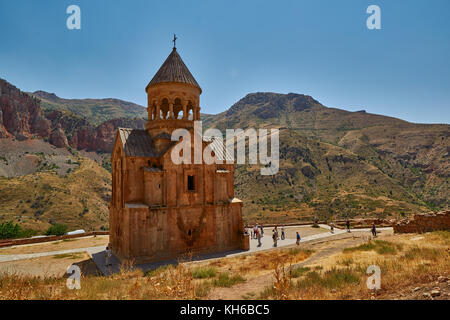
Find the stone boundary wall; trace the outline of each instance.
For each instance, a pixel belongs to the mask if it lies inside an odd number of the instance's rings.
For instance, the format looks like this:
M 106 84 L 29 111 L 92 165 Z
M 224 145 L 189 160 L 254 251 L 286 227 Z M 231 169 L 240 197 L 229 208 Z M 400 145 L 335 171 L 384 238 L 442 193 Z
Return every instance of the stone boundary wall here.
M 438 230 L 450 230 L 450 210 L 446 210 L 438 213 L 432 213 L 418 214 L 414 215 L 413 219 L 405 219 L 398 222 L 394 225 L 394 233 L 421 233 L 433 231 Z
M 371 228 L 373 223 L 378 227 L 391 227 L 395 224 L 396 220 L 394 219 L 369 218 L 364 218 L 366 219 L 350 219 L 350 224 L 351 228 Z M 336 221 L 335 222 L 335 226 L 338 227 L 342 228 L 346 228 L 346 220 L 338 220 Z
M 369 219 L 350 219 L 351 228 L 368 228 L 372 226 L 372 223 L 376 222 L 375 223 L 377 227 L 391 227 L 395 224 L 396 220 L 394 219 L 387 219 L 371 218 L 373 219 L 367 218 Z M 278 226 L 286 226 L 284 227 L 293 226 L 298 226 L 311 225 L 315 222 L 311 220 L 312 221 L 307 221 L 286 223 L 272 224 L 274 223 L 267 224 L 263 224 L 263 228 L 268 228 Z M 346 220 L 334 220 L 335 226 L 341 228 L 346 228 Z M 329 225 L 330 221 L 319 220 L 317 223 L 320 224 L 325 224 Z M 256 224 L 260 225 L 257 223 L 250 224 L 249 222 L 248 226 L 249 228 Z
M 109 231 L 92 231 L 94 232 L 89 232 L 78 234 L 73 235 L 53 236 L 49 236 L 36 238 L 14 239 L 10 239 L 0 240 L 0 248 L 5 247 L 18 245 L 40 243 L 67 239 L 83 237 L 98 235 L 109 235 Z

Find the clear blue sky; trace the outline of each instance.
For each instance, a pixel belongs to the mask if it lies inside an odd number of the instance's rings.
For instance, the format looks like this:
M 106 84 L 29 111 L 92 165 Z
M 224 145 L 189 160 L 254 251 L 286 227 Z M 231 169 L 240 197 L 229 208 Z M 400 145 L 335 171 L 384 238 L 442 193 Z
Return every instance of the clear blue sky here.
M 228 0 L 153 1 L 145 0 L 80 0 L 14 1 L 0 0 L 0 76 L 25 91 L 45 90 L 66 98 L 95 98 L 114 97 L 145 105 L 146 101 L 145 87 L 171 50 L 173 32 L 178 36 L 177 49 L 203 90 L 201 101 L 202 112 L 215 113 L 222 112 L 249 92 L 264 91 L 286 93 L 293 92 L 311 95 L 325 105 L 354 111 L 364 109 L 370 112 L 398 117 L 413 122 L 436 123 L 450 123 L 450 0 L 398 0 L 392 1 L 370 0 L 307 0 L 276 1 Z M 81 30 L 67 30 L 66 25 L 66 7 L 75 3 L 81 7 Z M 368 30 L 366 26 L 366 9 L 371 3 L 381 7 L 381 30 Z

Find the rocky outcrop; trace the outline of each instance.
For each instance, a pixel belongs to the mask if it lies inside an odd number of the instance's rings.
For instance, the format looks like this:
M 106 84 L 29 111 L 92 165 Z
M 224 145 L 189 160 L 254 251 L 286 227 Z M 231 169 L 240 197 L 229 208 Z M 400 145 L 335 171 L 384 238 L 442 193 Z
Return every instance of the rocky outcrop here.
M 418 214 L 414 215 L 413 219 L 407 219 L 399 221 L 398 223 L 394 225 L 394 233 L 421 233 L 433 231 L 438 230 L 450 230 L 450 210 L 446 210 L 438 213 L 432 213 Z
M 76 131 L 69 141 L 71 146 L 80 150 L 84 149 L 88 151 L 104 152 L 111 153 L 113 146 L 116 132 L 119 127 L 124 127 L 138 129 L 143 129 L 145 125 L 145 121 L 141 119 L 115 119 L 107 121 L 94 128 L 90 126 L 85 126 Z
M 124 118 L 114 119 L 106 121 L 97 126 L 93 126 L 85 119 L 75 115 L 69 111 L 54 110 L 43 112 L 38 98 L 33 97 L 23 92 L 4 80 L 0 79 L 0 138 L 14 138 L 18 140 L 24 140 L 32 138 L 38 138 L 47 139 L 53 145 L 60 148 L 71 147 L 81 150 L 104 152 L 111 152 L 114 143 L 115 133 L 118 127 L 125 127 L 139 129 L 143 129 L 145 124 L 145 120 Z M 45 96 L 47 100 L 57 99 L 56 95 L 50 93 L 40 92 L 41 96 Z
M 11 136 L 7 131 L 3 124 L 3 114 L 1 108 L 0 109 L 0 138 L 6 138 L 11 137 Z
M 50 139 L 49 142 L 53 145 L 59 148 L 68 147 L 69 145 L 67 138 L 62 129 L 60 124 L 57 124 L 56 128 L 53 129 L 50 135 Z
M 24 140 L 35 136 L 45 138 L 49 137 L 50 133 L 50 125 L 47 119 L 43 116 L 40 108 L 40 104 L 38 99 L 31 97 L 6 81 L 0 78 L 0 102 L 1 120 L 0 124 L 1 126 L 0 133 L 3 137 L 12 136 L 19 140 Z

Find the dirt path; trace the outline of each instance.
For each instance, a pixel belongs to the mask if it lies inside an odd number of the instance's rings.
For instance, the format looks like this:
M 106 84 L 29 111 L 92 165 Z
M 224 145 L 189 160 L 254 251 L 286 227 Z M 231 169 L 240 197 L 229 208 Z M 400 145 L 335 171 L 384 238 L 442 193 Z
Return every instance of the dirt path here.
M 294 267 L 301 266 L 303 267 L 317 265 L 323 260 L 328 258 L 333 255 L 340 253 L 343 249 L 361 244 L 366 241 L 369 234 L 368 232 L 355 232 L 348 234 L 348 233 L 337 235 L 331 239 L 318 239 L 301 245 L 301 248 L 306 249 L 310 249 L 316 251 L 307 259 L 292 266 Z M 207 297 L 207 299 L 216 300 L 229 300 L 251 298 L 257 298 L 264 289 L 272 284 L 273 280 L 273 272 L 271 271 L 264 274 L 247 279 L 247 281 L 229 288 L 213 288 Z
M 86 252 L 78 252 L 76 253 L 37 257 L 30 259 L 6 262 L 0 262 L 0 274 L 6 273 L 7 274 L 11 274 L 17 276 L 33 276 L 45 278 L 52 277 L 62 277 L 66 275 L 66 271 L 69 266 L 73 264 L 78 265 L 81 269 L 82 274 L 86 276 L 100 274 L 95 264 Z
M 101 235 L 95 237 L 93 236 L 78 238 L 61 240 L 50 242 L 31 244 L 21 245 L 10 247 L 0 249 L 0 255 L 8 255 L 31 254 L 55 251 L 68 250 L 80 248 L 100 246 L 104 245 L 105 247 L 109 241 L 109 235 Z

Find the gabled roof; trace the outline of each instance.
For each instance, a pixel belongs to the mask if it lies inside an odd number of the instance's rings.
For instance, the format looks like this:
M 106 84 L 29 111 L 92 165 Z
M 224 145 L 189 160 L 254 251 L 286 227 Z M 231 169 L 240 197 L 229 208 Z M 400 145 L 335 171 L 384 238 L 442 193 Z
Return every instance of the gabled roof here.
M 174 140 L 169 146 L 169 147 L 160 153 L 157 150 L 152 139 L 146 130 L 123 128 L 118 128 L 118 132 L 126 157 L 145 157 L 160 158 L 175 145 L 179 142 Z M 203 137 L 203 142 L 212 146 L 216 147 L 215 150 L 219 159 L 223 159 L 225 161 L 233 161 L 233 157 L 220 150 L 222 146 L 217 139 L 212 139 L 207 137 Z M 171 136 L 167 133 L 161 134 L 165 138 L 171 139 Z M 153 168 L 149 168 L 149 170 L 153 170 Z
M 126 156 L 135 157 L 160 157 L 155 147 L 151 138 L 145 130 L 132 129 L 126 128 L 118 128 L 118 133 L 122 142 L 124 151 Z
M 177 52 L 175 47 L 155 75 L 149 83 L 147 87 L 160 83 L 167 82 L 176 82 L 189 84 L 199 88 L 201 90 L 199 85 L 190 72 L 182 60 L 179 54 Z
M 218 139 L 212 139 L 209 137 L 203 137 L 203 141 L 210 145 L 211 147 L 215 152 L 218 159 L 222 159 L 225 162 L 233 162 L 234 164 L 234 155 L 231 155 L 222 149 L 222 145 Z M 224 143 L 224 141 L 221 142 Z

